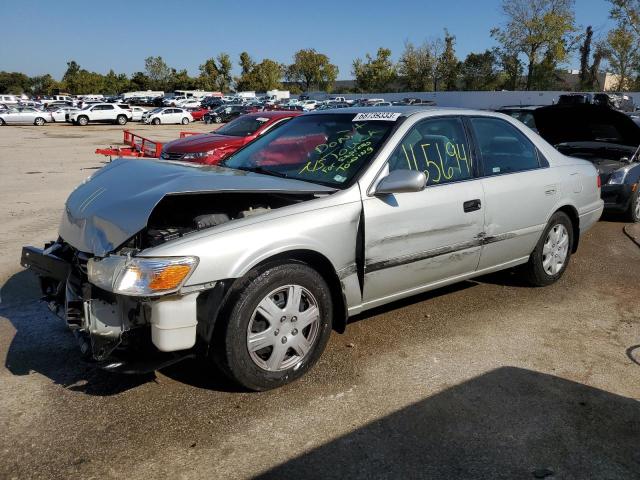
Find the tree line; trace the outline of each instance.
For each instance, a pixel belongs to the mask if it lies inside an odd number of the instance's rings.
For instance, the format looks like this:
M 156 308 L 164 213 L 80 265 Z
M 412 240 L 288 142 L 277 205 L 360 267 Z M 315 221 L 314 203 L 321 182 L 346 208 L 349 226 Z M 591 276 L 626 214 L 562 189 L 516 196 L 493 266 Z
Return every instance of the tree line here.
M 258 62 L 245 51 L 239 55 L 240 76 L 232 76 L 233 62 L 227 52 L 208 59 L 201 65 L 197 76 L 190 76 L 186 69 L 178 70 L 168 65 L 161 56 L 145 58 L 144 70 L 128 75 L 110 70 L 106 75 L 84 69 L 74 60 L 69 61 L 62 79 L 58 81 L 48 74 L 31 77 L 19 72 L 0 72 L 0 93 L 28 93 L 36 95 L 48 95 L 55 91 L 65 91 L 75 94 L 101 93 L 112 94 L 135 90 L 152 90 L 199 89 L 222 92 L 252 90 L 259 91 L 286 88 L 295 93 L 317 90 L 349 93 L 354 92 L 484 90 L 549 90 L 566 88 L 560 73 L 563 66 L 575 51 L 580 55 L 579 81 L 575 90 L 592 90 L 600 88 L 599 74 L 605 65 L 617 78 L 615 89 L 621 91 L 640 90 L 640 0 L 608 0 L 614 27 L 608 32 L 595 32 L 591 26 L 578 28 L 575 18 L 575 0 L 502 0 L 503 23 L 491 29 L 490 34 L 498 46 L 481 52 L 471 52 L 462 60 L 456 55 L 456 37 L 446 29 L 441 37 L 434 38 L 417 45 L 407 41 L 397 61 L 393 62 L 391 50 L 381 47 L 376 52 L 354 60 L 351 72 L 355 80 L 353 87 L 336 88 L 335 84 L 339 71 L 328 56 L 313 49 L 303 49 L 295 52 L 292 63 L 288 65 L 266 58 Z

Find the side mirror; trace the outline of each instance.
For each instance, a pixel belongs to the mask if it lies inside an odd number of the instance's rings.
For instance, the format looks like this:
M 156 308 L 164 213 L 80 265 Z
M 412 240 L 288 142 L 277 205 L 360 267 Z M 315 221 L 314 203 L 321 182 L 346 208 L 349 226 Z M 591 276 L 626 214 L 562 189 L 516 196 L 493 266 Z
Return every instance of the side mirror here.
M 381 180 L 378 184 L 375 191 L 375 195 L 383 195 L 397 193 L 405 193 L 422 191 L 426 186 L 426 176 L 424 172 L 405 169 L 398 170 L 395 170 Z

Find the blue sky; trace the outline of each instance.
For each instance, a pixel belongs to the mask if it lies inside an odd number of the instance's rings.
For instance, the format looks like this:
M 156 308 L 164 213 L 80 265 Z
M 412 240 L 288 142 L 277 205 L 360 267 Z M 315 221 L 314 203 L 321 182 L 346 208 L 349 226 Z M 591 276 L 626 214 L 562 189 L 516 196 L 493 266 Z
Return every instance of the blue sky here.
M 353 59 L 376 51 L 379 46 L 390 48 L 396 60 L 407 40 L 415 43 L 441 36 L 445 27 L 457 37 L 457 55 L 462 58 L 472 51 L 481 51 L 494 45 L 488 31 L 503 20 L 500 11 L 501 0 L 379 0 L 263 1 L 240 0 L 181 1 L 113 0 L 97 2 L 79 1 L 17 0 L 2 5 L 2 40 L 0 44 L 0 70 L 21 71 L 29 75 L 48 73 L 60 79 L 68 60 L 74 59 L 85 69 L 106 73 L 110 68 L 127 74 L 144 69 L 144 57 L 160 55 L 175 69 L 185 68 L 194 76 L 203 60 L 224 51 L 229 53 L 236 64 L 239 52 L 246 50 L 257 60 L 267 57 L 289 64 L 294 52 L 302 48 L 313 48 L 328 55 L 340 70 L 339 79 L 351 78 L 351 63 Z M 577 23 L 584 26 L 591 24 L 597 33 L 605 34 L 612 22 L 608 19 L 609 3 L 605 0 L 576 0 Z M 575 57 L 569 66 L 577 67 L 578 61 Z

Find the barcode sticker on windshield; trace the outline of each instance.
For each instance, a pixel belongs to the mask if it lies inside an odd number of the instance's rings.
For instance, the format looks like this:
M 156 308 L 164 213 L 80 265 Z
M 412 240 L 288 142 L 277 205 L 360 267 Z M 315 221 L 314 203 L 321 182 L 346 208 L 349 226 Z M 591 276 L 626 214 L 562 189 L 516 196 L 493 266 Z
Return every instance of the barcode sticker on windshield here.
M 352 121 L 354 122 L 359 121 L 396 121 L 401 115 L 401 113 L 395 112 L 368 112 L 364 113 L 360 113 L 355 116 Z

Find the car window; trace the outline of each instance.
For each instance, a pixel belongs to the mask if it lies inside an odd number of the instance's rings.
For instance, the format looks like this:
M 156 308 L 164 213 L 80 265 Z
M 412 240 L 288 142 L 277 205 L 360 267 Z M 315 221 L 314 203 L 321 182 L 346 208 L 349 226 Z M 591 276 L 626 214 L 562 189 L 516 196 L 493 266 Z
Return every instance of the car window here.
M 517 172 L 536 168 L 540 166 L 535 146 L 516 128 L 503 120 L 491 118 L 472 118 L 471 122 L 481 155 L 483 166 L 483 174 L 486 176 Z
M 269 121 L 270 118 L 250 116 L 243 117 L 240 117 L 215 131 L 215 133 L 224 135 L 241 137 L 248 136 L 254 133 L 263 125 Z
M 103 105 L 102 108 L 102 110 L 114 110 L 114 109 L 113 105 Z
M 389 171 L 404 169 L 423 171 L 427 178 L 427 185 L 435 185 L 470 179 L 474 177 L 472 160 L 462 121 L 456 117 L 445 117 L 424 120 L 412 127 L 391 155 L 389 161 Z

